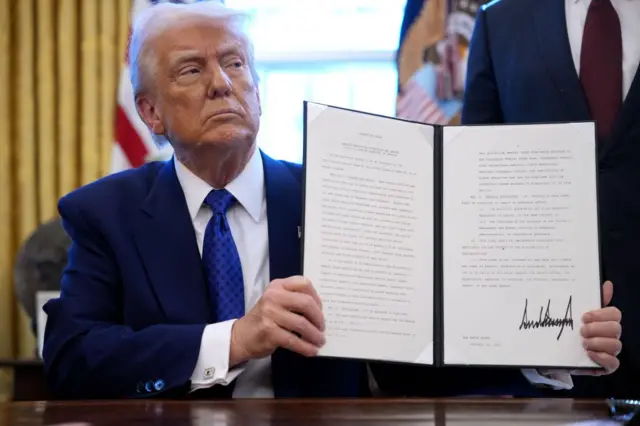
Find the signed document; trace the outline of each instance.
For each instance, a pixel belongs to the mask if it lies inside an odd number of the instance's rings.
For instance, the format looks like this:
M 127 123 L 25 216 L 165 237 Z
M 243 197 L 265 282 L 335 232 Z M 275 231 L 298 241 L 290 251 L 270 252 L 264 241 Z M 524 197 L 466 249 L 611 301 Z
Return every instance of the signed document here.
M 595 131 L 593 123 L 480 126 L 434 126 L 309 102 L 304 103 L 304 165 L 303 274 L 311 280 L 322 300 L 326 324 L 326 343 L 318 355 L 441 366 L 446 365 L 566 368 L 598 368 L 581 345 L 581 315 L 602 305 L 599 253 Z
M 593 123 L 567 123 L 569 124 L 455 127 L 443 128 L 443 294 L 444 364 L 463 364 L 566 367 L 596 367 L 582 347 L 580 333 L 582 313 L 601 307 L 596 180 L 596 153 Z

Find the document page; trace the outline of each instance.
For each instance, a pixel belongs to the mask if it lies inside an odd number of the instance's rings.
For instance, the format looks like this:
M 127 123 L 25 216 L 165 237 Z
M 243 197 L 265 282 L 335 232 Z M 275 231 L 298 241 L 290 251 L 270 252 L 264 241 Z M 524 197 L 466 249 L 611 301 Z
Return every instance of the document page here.
M 326 343 L 318 355 L 341 357 L 432 364 L 433 360 L 433 128 L 429 126 L 311 103 L 307 103 L 305 138 L 305 194 L 304 213 L 303 274 L 310 279 L 321 298 L 326 325 Z
M 601 307 L 601 286 L 599 268 L 595 133 L 593 123 L 567 123 L 569 124 L 454 127 L 444 129 L 443 190 L 444 359 L 446 364 L 454 364 L 569 367 L 595 367 L 582 346 L 580 332 L 582 314 Z

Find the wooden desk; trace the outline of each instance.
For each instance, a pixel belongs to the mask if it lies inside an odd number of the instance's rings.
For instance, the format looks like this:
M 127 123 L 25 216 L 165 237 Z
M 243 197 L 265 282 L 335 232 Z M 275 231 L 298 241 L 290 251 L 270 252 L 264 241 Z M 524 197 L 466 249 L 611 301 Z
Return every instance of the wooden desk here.
M 392 426 L 396 425 L 409 426 L 427 425 L 466 426 L 510 425 L 525 424 L 529 426 L 558 425 L 578 425 L 584 422 L 590 426 L 608 426 L 620 424 L 607 419 L 608 411 L 605 401 L 576 401 L 568 399 L 546 400 L 518 400 L 514 399 L 494 400 L 483 399 L 467 400 L 368 399 L 364 400 L 256 400 L 213 402 L 182 402 L 146 400 L 93 402 L 30 402 L 0 404 L 0 426 L 19 425 L 23 426 L 65 424 L 98 426 L 103 425 L 152 425 L 227 426 L 241 425 L 277 426 L 281 425 L 300 426 L 308 425 L 319 426 Z
M 13 393 L 12 397 L 14 401 L 28 401 L 49 399 L 49 397 L 44 376 L 44 368 L 42 360 L 34 359 L 0 359 L 0 369 L 10 369 L 13 373 Z

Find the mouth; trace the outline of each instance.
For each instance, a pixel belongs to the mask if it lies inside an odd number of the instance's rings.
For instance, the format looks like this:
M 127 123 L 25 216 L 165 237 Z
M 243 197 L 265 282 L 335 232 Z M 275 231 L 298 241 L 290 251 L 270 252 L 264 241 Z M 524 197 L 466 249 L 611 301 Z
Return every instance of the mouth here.
M 232 115 L 240 115 L 237 110 L 228 108 L 226 109 L 221 109 L 216 111 L 212 114 L 210 118 L 214 118 L 219 116 Z

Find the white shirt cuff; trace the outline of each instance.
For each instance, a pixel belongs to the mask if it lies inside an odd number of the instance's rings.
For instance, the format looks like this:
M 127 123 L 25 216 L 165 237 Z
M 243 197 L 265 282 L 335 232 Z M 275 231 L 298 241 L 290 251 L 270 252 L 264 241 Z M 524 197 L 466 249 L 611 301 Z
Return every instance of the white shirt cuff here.
M 556 390 L 568 390 L 573 388 L 573 383 L 571 375 L 565 370 L 547 370 L 525 369 L 521 369 L 522 373 L 531 384 L 545 385 L 549 386 Z
M 191 391 L 211 387 L 215 385 L 227 385 L 233 381 L 243 370 L 242 365 L 229 370 L 229 357 L 232 327 L 235 319 L 214 324 L 210 324 L 205 327 L 202 337 L 199 355 L 197 362 L 191 377 Z

